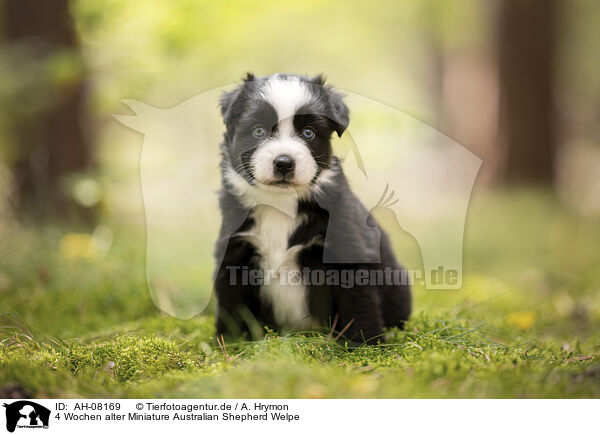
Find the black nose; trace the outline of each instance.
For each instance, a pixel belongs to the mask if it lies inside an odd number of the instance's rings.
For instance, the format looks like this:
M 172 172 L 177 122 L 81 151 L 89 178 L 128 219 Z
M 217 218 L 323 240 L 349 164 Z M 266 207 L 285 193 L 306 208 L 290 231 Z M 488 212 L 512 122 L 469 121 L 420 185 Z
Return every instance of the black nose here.
M 294 161 L 291 156 L 287 155 L 281 155 L 276 157 L 273 164 L 275 171 L 283 175 L 287 174 L 293 170 L 295 165 Z

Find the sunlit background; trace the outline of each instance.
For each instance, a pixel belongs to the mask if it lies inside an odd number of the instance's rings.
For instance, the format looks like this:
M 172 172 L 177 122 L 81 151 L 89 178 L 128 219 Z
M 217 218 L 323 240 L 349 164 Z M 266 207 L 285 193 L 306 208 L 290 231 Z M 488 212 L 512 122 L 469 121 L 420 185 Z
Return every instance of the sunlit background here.
M 597 215 L 600 211 L 598 124 L 600 82 L 594 44 L 600 35 L 596 24 L 600 8 L 594 1 L 547 2 L 413 1 L 398 3 L 310 1 L 287 4 L 244 2 L 162 1 L 154 2 L 90 0 L 60 1 L 29 8 L 29 2 L 3 1 L 3 48 L 0 60 L 2 120 L 0 125 L 4 208 L 71 219 L 93 215 L 137 218 L 141 207 L 139 193 L 122 187 L 139 158 L 142 138 L 128 135 L 110 116 L 126 110 L 121 99 L 137 99 L 157 107 L 168 108 L 202 92 L 237 82 L 246 70 L 261 75 L 277 72 L 324 73 L 335 86 L 373 99 L 409 114 L 459 142 L 484 160 L 478 185 L 493 186 L 522 182 L 551 186 L 578 212 Z

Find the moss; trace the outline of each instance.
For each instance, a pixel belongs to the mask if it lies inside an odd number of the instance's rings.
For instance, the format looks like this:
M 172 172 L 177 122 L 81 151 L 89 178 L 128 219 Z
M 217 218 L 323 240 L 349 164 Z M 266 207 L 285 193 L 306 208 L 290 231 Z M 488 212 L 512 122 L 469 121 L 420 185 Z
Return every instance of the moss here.
M 154 307 L 144 282 L 143 252 L 134 236 L 118 241 L 104 259 L 63 259 L 56 247 L 62 235 L 57 229 L 36 233 L 22 229 L 27 246 L 15 251 L 10 264 L 4 264 L 0 293 L 5 313 L 0 316 L 0 386 L 16 383 L 37 397 L 294 397 L 298 398 L 407 397 L 600 397 L 600 303 L 597 290 L 600 274 L 600 225 L 567 214 L 560 205 L 543 196 L 528 202 L 531 192 L 512 199 L 498 196 L 473 208 L 466 238 L 464 287 L 459 291 L 431 291 L 415 288 L 415 313 L 403 331 L 393 330 L 386 344 L 351 350 L 323 334 L 268 335 L 261 341 L 216 344 L 211 311 L 186 321 L 164 316 Z M 569 229 L 577 227 L 576 241 L 570 236 Z

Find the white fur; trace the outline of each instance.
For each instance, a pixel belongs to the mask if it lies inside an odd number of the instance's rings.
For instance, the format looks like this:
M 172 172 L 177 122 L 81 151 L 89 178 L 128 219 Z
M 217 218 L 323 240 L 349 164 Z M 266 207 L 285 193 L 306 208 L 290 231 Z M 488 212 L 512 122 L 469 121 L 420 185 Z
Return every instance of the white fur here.
M 282 211 L 291 216 L 295 216 L 297 212 L 297 203 L 299 199 L 307 198 L 311 192 L 320 192 L 323 187 L 332 183 L 337 173 L 330 169 L 323 170 L 313 185 L 305 186 L 284 187 L 263 185 L 251 185 L 238 173 L 232 168 L 230 164 L 227 164 L 224 175 L 226 184 L 230 191 L 235 194 L 246 207 L 250 209 L 261 204 L 269 205 Z
M 288 239 L 300 223 L 301 219 L 297 214 L 298 199 L 309 194 L 312 189 L 318 189 L 323 185 L 329 183 L 335 174 L 330 170 L 323 171 L 315 184 L 311 186 L 311 182 L 316 175 L 318 167 L 309 150 L 303 141 L 295 136 L 293 128 L 293 116 L 298 107 L 310 100 L 311 96 L 304 83 L 296 79 L 284 80 L 275 77 L 266 83 L 262 91 L 265 98 L 274 106 L 279 118 L 278 135 L 261 143 L 251 159 L 255 177 L 259 184 L 254 185 L 250 184 L 230 166 L 225 167 L 225 182 L 231 190 L 252 212 L 255 224 L 251 229 L 241 235 L 247 237 L 255 246 L 261 257 L 261 268 L 267 274 L 276 273 L 260 289 L 261 297 L 272 305 L 276 323 L 290 327 L 306 327 L 310 322 L 306 289 L 302 284 L 299 267 L 297 263 L 297 255 L 302 247 L 298 245 L 288 248 Z M 266 185 L 273 176 L 273 160 L 282 153 L 290 156 L 295 160 L 294 183 L 286 188 Z M 299 278 L 291 280 L 287 279 L 295 272 Z
M 239 234 L 246 237 L 256 247 L 262 258 L 261 269 L 267 273 L 287 274 L 300 271 L 295 258 L 301 246 L 288 248 L 288 241 L 290 236 L 300 223 L 300 219 L 297 214 L 298 194 L 294 189 L 269 188 L 268 186 L 255 186 L 251 185 L 228 165 L 225 171 L 225 180 L 227 185 L 238 198 L 243 202 L 245 206 L 251 209 L 255 224 L 249 231 Z M 261 297 L 270 302 L 273 308 L 275 318 L 278 323 L 290 327 L 306 326 L 309 320 L 306 290 L 304 286 L 300 284 L 282 282 L 279 276 L 274 276 L 267 285 L 263 285 L 260 291 Z
M 295 78 L 282 79 L 276 76 L 266 82 L 261 92 L 266 100 L 272 104 L 278 115 L 279 124 L 277 134 L 273 137 L 260 144 L 252 158 L 252 164 L 256 180 L 260 183 L 268 183 L 274 179 L 273 162 L 276 157 L 285 154 L 291 156 L 295 163 L 294 178 L 291 183 L 302 186 L 309 184 L 317 172 L 317 165 L 304 141 L 298 138 L 293 128 L 293 116 L 298 108 L 311 100 L 311 95 L 305 83 Z
M 311 95 L 308 88 L 305 83 L 294 77 L 287 79 L 283 79 L 276 75 L 267 81 L 261 92 L 264 96 L 273 106 L 277 112 L 280 121 L 287 119 L 292 118 L 295 113 L 297 108 L 311 100 Z
M 225 168 L 225 181 L 231 192 L 236 195 L 245 207 L 251 209 L 259 205 L 267 205 L 280 210 L 290 216 L 296 216 L 297 208 L 298 198 L 307 194 L 304 189 L 295 189 L 291 187 L 283 188 L 274 186 L 258 185 L 251 185 L 238 173 L 229 165 Z
M 300 222 L 299 216 L 293 217 L 275 208 L 265 205 L 259 205 L 253 210 L 252 215 L 255 221 L 255 225 L 248 233 L 248 238 L 256 247 L 261 257 L 261 269 L 270 276 L 260 290 L 260 296 L 271 304 L 276 322 L 279 324 L 294 328 L 308 324 L 309 320 L 309 314 L 307 302 L 307 292 L 300 279 L 289 280 L 288 278 L 292 273 L 300 274 L 296 258 L 299 251 L 302 247 L 298 245 L 288 248 L 288 239 Z
M 297 138 L 286 136 L 280 131 L 279 137 L 268 140 L 260 145 L 252 157 L 252 163 L 256 180 L 261 183 L 267 182 L 273 178 L 273 162 L 276 157 L 284 154 L 288 155 L 294 160 L 295 164 L 293 183 L 299 185 L 308 185 L 317 173 L 317 165 L 309 150 L 306 146 L 303 141 Z

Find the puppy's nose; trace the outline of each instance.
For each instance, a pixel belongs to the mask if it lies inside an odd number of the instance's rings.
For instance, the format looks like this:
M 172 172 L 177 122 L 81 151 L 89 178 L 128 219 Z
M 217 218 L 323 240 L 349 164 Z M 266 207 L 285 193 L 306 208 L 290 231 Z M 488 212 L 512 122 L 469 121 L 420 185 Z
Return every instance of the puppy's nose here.
M 275 172 L 279 173 L 284 175 L 290 172 L 294 169 L 295 163 L 292 157 L 288 155 L 280 155 L 274 159 L 273 164 Z

